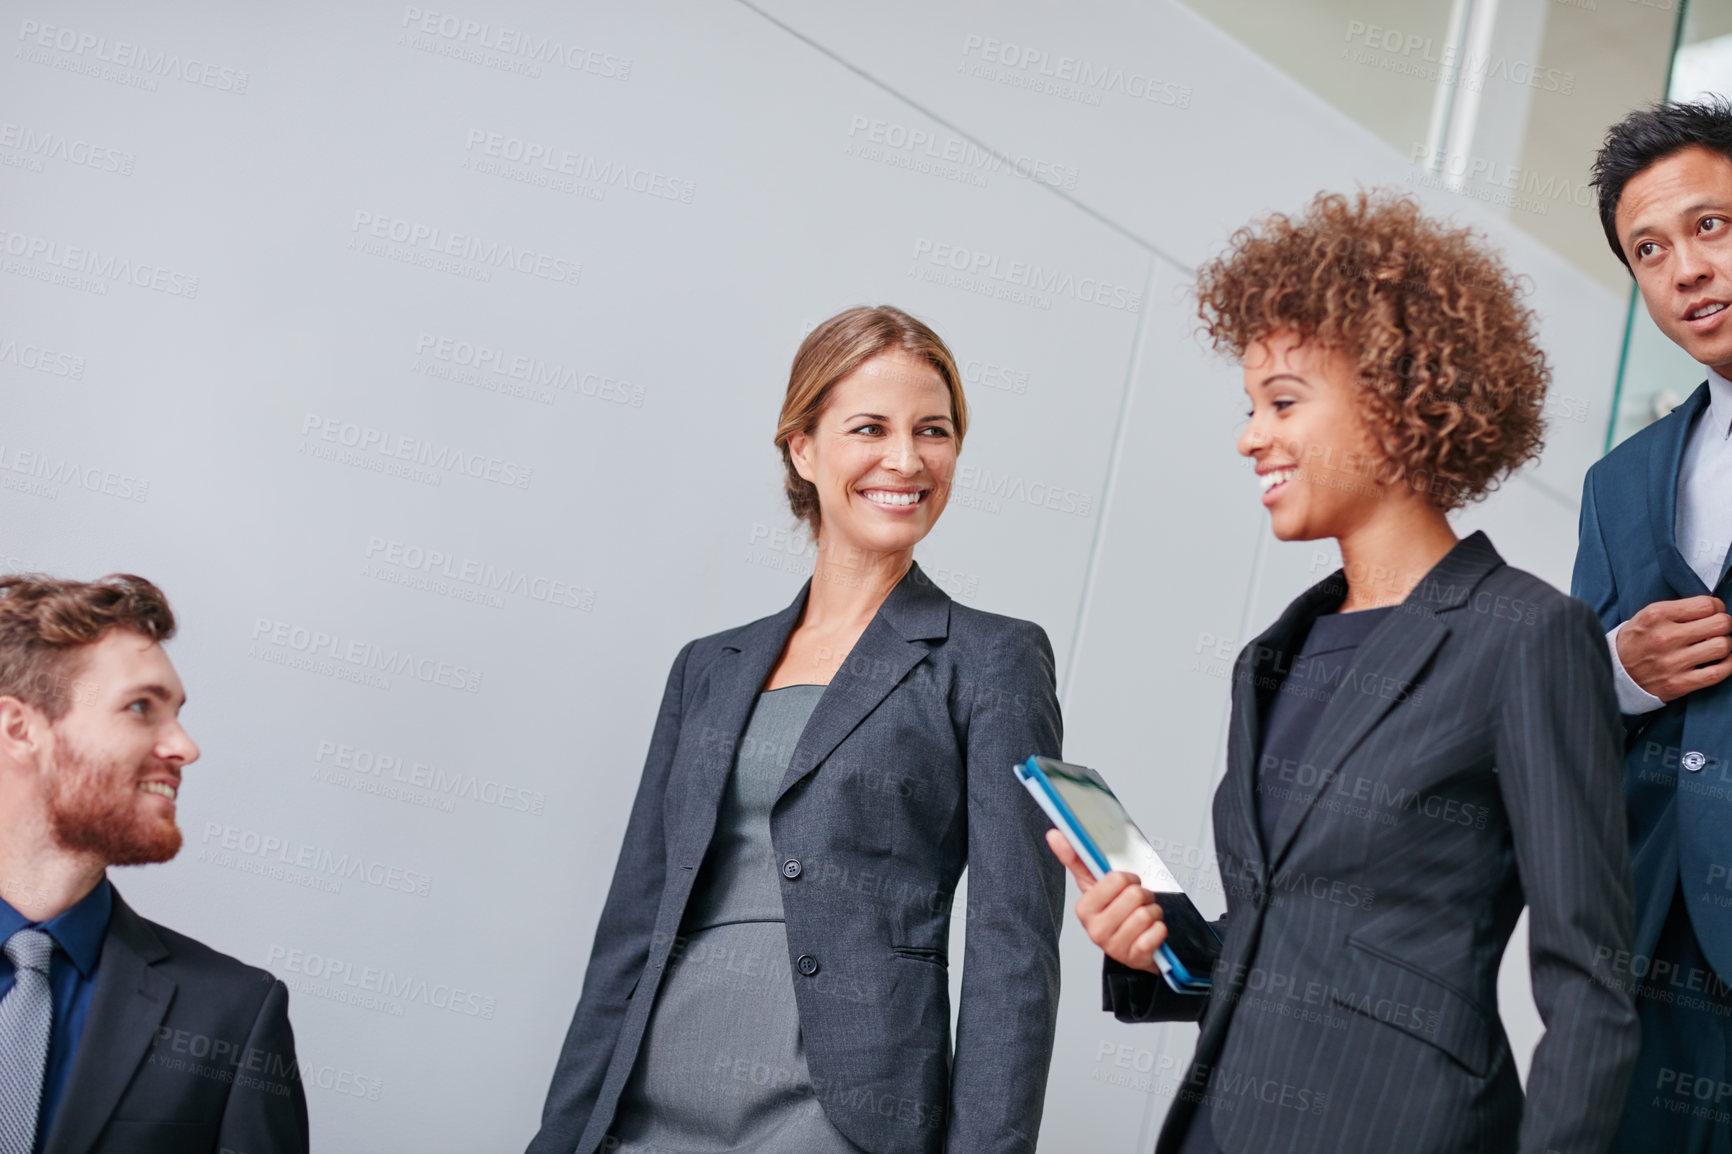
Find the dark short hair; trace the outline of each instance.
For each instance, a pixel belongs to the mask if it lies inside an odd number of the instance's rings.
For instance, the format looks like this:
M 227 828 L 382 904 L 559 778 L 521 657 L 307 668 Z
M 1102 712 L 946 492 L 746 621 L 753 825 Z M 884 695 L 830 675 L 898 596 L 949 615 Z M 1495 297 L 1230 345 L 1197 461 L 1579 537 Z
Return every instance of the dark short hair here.
M 1700 146 L 1732 160 L 1732 102 L 1718 95 L 1692 102 L 1661 102 L 1631 113 L 1609 129 L 1592 168 L 1591 184 L 1597 189 L 1599 213 L 1606 238 L 1618 260 L 1630 269 L 1615 228 L 1615 215 L 1623 192 L 1628 182 L 1658 162 L 1685 148 Z
M 175 618 L 162 591 L 147 579 L 129 574 L 113 574 L 93 582 L 56 579 L 38 574 L 0 576 L 0 695 L 14 697 L 41 710 L 52 723 L 65 714 L 72 704 L 71 677 L 82 650 L 116 628 L 128 629 L 160 643 L 175 634 Z

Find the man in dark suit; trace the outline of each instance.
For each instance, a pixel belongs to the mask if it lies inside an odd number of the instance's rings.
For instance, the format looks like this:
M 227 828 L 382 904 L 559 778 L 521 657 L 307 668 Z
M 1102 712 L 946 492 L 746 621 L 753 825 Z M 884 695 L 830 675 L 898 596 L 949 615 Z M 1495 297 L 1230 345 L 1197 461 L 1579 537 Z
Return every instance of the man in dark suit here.
M 1632 274 L 1655 324 L 1708 371 L 1708 380 L 1670 414 L 1624 442 L 1589 470 L 1585 483 L 1572 592 L 1594 607 L 1607 634 L 1626 736 L 1625 785 L 1635 886 L 1636 926 L 1629 955 L 1611 958 L 1620 979 L 1636 993 L 1644 1043 L 1614 1150 L 1732 1151 L 1732 850 L 1732 620 L 1725 612 L 1732 527 L 1732 196 L 1732 104 L 1717 102 L 1663 105 L 1633 114 L 1612 129 L 1594 165 L 1602 225 L 1613 250 Z
M 27 576 L 0 577 L 0 1058 L 0 1154 L 269 1154 L 308 1150 L 307 1115 L 281 981 L 135 914 L 106 878 L 107 866 L 168 861 L 181 846 L 174 808 L 183 768 L 199 754 L 177 717 L 186 694 L 161 645 L 176 627 L 162 592 L 142 578 L 119 574 L 91 584 Z

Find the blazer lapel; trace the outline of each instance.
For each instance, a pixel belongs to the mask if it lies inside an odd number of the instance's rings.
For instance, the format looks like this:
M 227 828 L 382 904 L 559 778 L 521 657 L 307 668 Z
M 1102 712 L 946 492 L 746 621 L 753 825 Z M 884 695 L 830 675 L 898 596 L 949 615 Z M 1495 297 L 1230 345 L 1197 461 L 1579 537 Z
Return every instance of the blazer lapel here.
M 86 1024 L 68 1080 L 61 1107 L 44 1147 L 44 1154 L 88 1154 L 150 1048 L 154 1036 L 176 992 L 176 983 L 151 967 L 168 956 L 168 951 L 152 928 L 129 908 L 116 891 Z
M 1710 401 L 1709 385 L 1705 380 L 1666 420 L 1672 422 L 1652 442 L 1648 473 L 1648 503 L 1650 528 L 1661 573 L 1680 597 L 1702 595 L 1710 592 L 1678 548 L 1674 536 L 1677 484 L 1685 444 L 1690 430 Z
M 702 829 L 687 829 L 679 844 L 697 847 L 700 854 L 707 848 L 739 747 L 761 688 L 782 654 L 791 633 L 801 619 L 810 588 L 809 580 L 791 604 L 778 614 L 748 626 L 722 647 L 710 671 L 711 696 L 704 708 L 705 739 L 699 743 L 694 769 L 693 793 L 686 809 L 688 826 L 701 823 Z
M 777 795 L 778 801 L 800 780 L 813 771 L 888 695 L 930 651 L 926 641 L 947 637 L 950 598 L 914 564 L 885 600 L 821 696 L 797 744 Z
M 1271 871 L 1275 870 L 1318 797 L 1327 789 L 1350 752 L 1399 701 L 1405 700 L 1415 680 L 1450 631 L 1436 614 L 1463 604 L 1482 578 L 1504 562 L 1481 531 L 1459 541 L 1410 593 L 1398 610 L 1376 628 L 1360 647 L 1326 707 L 1304 757 L 1317 771 L 1289 796 L 1282 811 L 1268 855 Z
M 1260 880 L 1266 880 L 1269 855 L 1263 843 L 1256 807 L 1258 757 L 1261 746 L 1264 708 L 1302 640 L 1302 635 L 1317 614 L 1331 611 L 1341 603 L 1346 590 L 1343 572 L 1339 569 L 1294 600 L 1272 626 L 1245 648 L 1237 659 L 1231 690 L 1232 703 L 1227 755 L 1226 780 L 1231 783 L 1238 828 L 1238 847 L 1220 846 L 1221 850 L 1241 849 L 1237 856 L 1251 863 Z

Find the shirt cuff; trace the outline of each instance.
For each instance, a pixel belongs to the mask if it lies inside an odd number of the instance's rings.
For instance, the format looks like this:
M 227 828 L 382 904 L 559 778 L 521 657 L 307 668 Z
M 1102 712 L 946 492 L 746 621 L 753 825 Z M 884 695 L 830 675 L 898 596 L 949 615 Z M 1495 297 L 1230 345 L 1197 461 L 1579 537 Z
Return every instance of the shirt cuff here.
M 1621 712 L 1626 715 L 1640 715 L 1662 708 L 1665 702 L 1641 688 L 1623 667 L 1618 652 L 1616 641 L 1618 633 L 1622 627 L 1621 623 L 1606 634 L 1614 676 L 1616 694 Z

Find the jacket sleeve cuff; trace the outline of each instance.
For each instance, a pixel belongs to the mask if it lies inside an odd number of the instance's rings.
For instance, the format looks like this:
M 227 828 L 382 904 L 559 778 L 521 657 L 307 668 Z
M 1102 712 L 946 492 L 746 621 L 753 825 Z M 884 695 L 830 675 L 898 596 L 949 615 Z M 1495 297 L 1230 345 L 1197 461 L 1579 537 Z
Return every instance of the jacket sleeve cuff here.
M 1209 1000 L 1207 994 L 1181 994 L 1173 990 L 1162 977 L 1125 966 L 1109 958 L 1105 958 L 1103 969 L 1103 1009 L 1124 1022 L 1165 1021 L 1194 1021 L 1200 1018 Z
M 1618 632 L 1623 627 L 1621 623 L 1607 633 L 1606 637 L 1614 678 L 1614 685 L 1620 710 L 1623 714 L 1633 716 L 1648 713 L 1663 707 L 1665 702 L 1641 688 L 1623 667 L 1618 652 L 1616 641 Z

